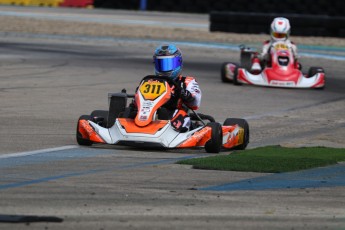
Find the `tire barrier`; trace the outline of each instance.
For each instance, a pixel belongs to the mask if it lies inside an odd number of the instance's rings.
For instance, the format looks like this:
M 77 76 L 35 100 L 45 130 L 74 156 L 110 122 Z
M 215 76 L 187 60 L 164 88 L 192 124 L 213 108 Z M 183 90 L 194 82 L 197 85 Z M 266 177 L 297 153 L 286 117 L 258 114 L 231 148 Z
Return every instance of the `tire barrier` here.
M 232 32 L 237 33 L 269 33 L 270 24 L 275 17 L 284 17 L 288 18 L 293 29 L 291 33 L 294 35 L 307 36 L 317 36 L 340 37 L 345 37 L 345 17 L 332 17 L 324 15 L 312 15 L 290 14 L 272 14 L 258 13 L 236 12 L 211 12 L 210 17 L 210 31 Z
M 0 0 L 0 4 L 11 5 L 19 5 L 23 6 L 30 5 L 31 0 Z
M 137 10 L 140 8 L 140 0 L 100 0 L 94 0 L 94 7 L 97 8 L 107 8 L 118 9 Z
M 93 5 L 93 0 L 0 0 L 0 4 L 9 5 L 31 6 L 36 6 L 55 7 L 60 7 L 58 6 L 65 7 L 92 7 Z
M 172 1 L 162 0 L 146 0 L 146 9 L 152 11 L 180 12 L 203 13 L 211 13 L 210 18 L 211 23 L 210 28 L 211 31 L 219 31 L 241 33 L 268 33 L 270 23 L 275 16 L 284 16 L 290 19 L 293 29 L 292 33 L 296 35 L 309 36 L 321 36 L 344 37 L 345 31 L 345 23 L 344 19 L 345 11 L 345 0 L 248 0 L 219 0 L 215 1 L 209 0 L 176 0 Z M 95 0 L 94 5 L 97 8 L 106 8 L 123 9 L 140 10 L 140 0 Z
M 239 12 L 271 13 L 294 14 L 326 15 L 333 16 L 345 16 L 345 0 L 266 0 L 219 0 L 215 1 L 209 0 L 176 0 L 172 1 L 164 0 L 146 0 L 146 9 L 152 11 L 182 12 L 201 13 L 209 13 L 213 11 L 226 12 L 226 11 Z M 140 9 L 140 0 L 95 0 L 95 7 L 104 8 L 127 9 L 131 9 L 136 10 Z
M 51 7 L 55 7 L 59 6 L 59 4 L 64 0 L 30 0 L 29 2 L 28 0 L 28 5 L 35 6 L 40 6 Z
M 64 7 L 81 7 L 92 8 L 93 6 L 93 0 L 66 0 L 62 1 L 59 5 L 59 6 Z

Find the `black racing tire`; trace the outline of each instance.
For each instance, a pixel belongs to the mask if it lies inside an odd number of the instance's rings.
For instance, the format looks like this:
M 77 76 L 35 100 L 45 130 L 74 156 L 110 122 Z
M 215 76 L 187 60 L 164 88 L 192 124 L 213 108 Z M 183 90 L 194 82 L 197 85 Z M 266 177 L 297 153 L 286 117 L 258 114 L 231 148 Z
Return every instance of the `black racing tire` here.
M 105 110 L 95 110 L 93 111 L 92 111 L 91 115 L 90 115 L 93 121 L 95 121 L 100 118 L 104 120 L 99 123 L 102 127 L 107 127 L 109 111 Z
M 125 109 L 127 105 L 127 94 L 125 93 L 117 93 L 111 95 L 110 98 L 109 113 L 107 121 L 107 125 L 106 128 L 110 128 L 115 124 L 116 118 L 119 118 L 125 111 Z
M 90 116 L 93 117 L 107 117 L 109 112 L 106 110 L 95 110 L 93 111 L 92 111 Z
M 243 150 L 246 148 L 249 142 L 250 133 L 249 132 L 249 126 L 248 122 L 244 119 L 238 118 L 228 118 L 224 121 L 223 125 L 225 126 L 238 125 L 244 129 L 244 133 L 243 142 L 242 144 L 235 147 L 234 148 L 234 149 Z
M 241 85 L 243 84 L 239 82 L 238 79 L 238 67 L 237 67 L 234 72 L 233 80 L 233 84 L 236 85 Z
M 233 82 L 226 77 L 226 71 L 225 69 L 227 65 L 228 64 L 230 63 L 224 62 L 221 67 L 221 78 L 222 82 Z
M 189 113 L 189 116 L 192 121 L 200 121 L 200 119 L 203 120 L 208 120 L 210 122 L 215 122 L 215 120 L 212 116 L 204 114 L 198 113 L 197 112 L 197 116 L 195 113 Z
M 307 75 L 307 78 L 309 78 L 313 76 L 318 73 L 324 73 L 324 69 L 321 67 L 310 67 Z
M 76 139 L 78 144 L 82 146 L 90 146 L 94 143 L 93 142 L 87 139 L 82 138 L 82 136 L 80 132 L 79 131 L 79 121 L 82 120 L 92 120 L 92 117 L 88 115 L 83 115 L 79 117 L 76 131 Z
M 222 125 L 217 122 L 211 122 L 206 125 L 210 127 L 211 127 L 212 131 L 211 138 L 210 140 L 206 142 L 205 147 L 206 152 L 211 153 L 219 153 L 222 147 L 222 136 L 223 138 L 222 129 Z

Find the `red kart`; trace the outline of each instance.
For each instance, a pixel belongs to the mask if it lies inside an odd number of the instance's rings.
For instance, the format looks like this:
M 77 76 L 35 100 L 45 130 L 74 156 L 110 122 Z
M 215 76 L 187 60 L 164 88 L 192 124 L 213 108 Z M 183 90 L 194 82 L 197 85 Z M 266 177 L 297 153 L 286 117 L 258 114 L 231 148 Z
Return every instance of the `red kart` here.
M 303 74 L 301 70 L 301 65 L 297 62 L 296 62 L 290 49 L 283 43 L 278 42 L 273 44 L 269 52 L 269 60 L 260 63 L 262 71 L 255 71 L 251 70 L 253 63 L 258 61 L 258 53 L 244 46 L 240 46 L 241 50 L 241 65 L 229 62 L 222 65 L 221 74 L 221 78 L 223 82 L 232 82 L 236 85 L 246 84 L 255 85 L 275 87 L 294 88 L 323 88 L 325 85 L 325 74 L 322 67 L 310 67 L 310 68 L 307 74 Z

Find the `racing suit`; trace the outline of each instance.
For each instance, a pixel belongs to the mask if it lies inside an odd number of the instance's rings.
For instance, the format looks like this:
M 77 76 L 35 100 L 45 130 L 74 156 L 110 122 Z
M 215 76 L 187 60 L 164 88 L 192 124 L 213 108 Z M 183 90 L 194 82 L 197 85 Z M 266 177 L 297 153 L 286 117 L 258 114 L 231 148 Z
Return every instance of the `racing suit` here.
M 301 70 L 302 66 L 301 65 L 297 60 L 298 59 L 297 52 L 297 47 L 294 43 L 289 40 L 281 41 L 276 41 L 269 40 L 265 41 L 262 49 L 262 53 L 258 55 L 256 55 L 252 58 L 252 62 L 251 71 L 254 73 L 258 73 L 262 71 L 262 67 L 269 66 L 270 68 L 271 64 L 271 58 L 270 49 L 277 43 L 282 43 L 288 47 L 291 51 L 294 57 L 294 59 L 295 67 Z
M 284 43 L 292 52 L 295 59 L 296 61 L 298 57 L 297 54 L 297 47 L 294 43 L 289 40 L 281 41 L 277 41 L 279 42 L 273 41 L 268 40 L 266 41 L 265 41 L 263 46 L 261 55 L 262 59 L 266 61 L 269 60 L 270 50 L 271 47 L 274 46 L 275 43 Z
M 180 89 L 173 87 L 173 92 L 170 99 L 166 104 L 162 106 L 166 110 L 168 115 L 168 119 L 171 119 L 171 122 L 175 129 L 181 132 L 185 132 L 191 129 L 191 121 L 188 115 L 188 109 L 197 110 L 200 106 L 202 94 L 198 84 L 195 78 L 190 76 L 184 77 L 181 75 L 175 79 L 176 84 L 182 87 Z
M 171 120 L 171 123 L 176 130 L 180 132 L 185 132 L 189 130 L 193 129 L 191 121 L 187 111 L 190 109 L 197 110 L 200 106 L 202 94 L 198 84 L 195 78 L 190 76 L 184 77 L 181 75 L 174 80 L 177 87 L 173 84 L 169 85 L 172 89 L 172 94 L 168 102 L 165 103 L 162 107 L 157 110 L 158 118 L 162 120 Z M 131 112 L 125 116 L 134 119 L 137 113 L 137 110 L 135 100 L 129 105 Z

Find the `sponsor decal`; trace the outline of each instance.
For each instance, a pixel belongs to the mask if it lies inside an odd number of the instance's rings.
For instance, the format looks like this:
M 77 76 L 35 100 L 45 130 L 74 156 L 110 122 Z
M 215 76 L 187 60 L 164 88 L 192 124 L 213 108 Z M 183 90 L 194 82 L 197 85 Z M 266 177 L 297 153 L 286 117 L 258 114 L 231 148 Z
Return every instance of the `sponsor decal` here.
M 277 50 L 288 50 L 288 46 L 285 44 L 279 43 L 277 44 L 273 47 Z
M 180 120 L 178 120 L 174 122 L 173 125 L 176 129 L 179 129 L 181 127 L 182 123 Z
M 239 131 L 239 129 L 237 128 L 232 131 L 234 132 L 229 133 L 229 135 L 227 139 L 227 142 L 233 141 L 231 140 L 234 139 L 237 135 L 238 137 Z
M 144 101 L 144 102 L 140 110 L 140 112 L 144 114 L 149 113 L 150 113 L 151 110 L 154 105 L 155 104 L 151 101 Z
M 206 133 L 211 131 L 212 130 L 211 128 L 207 126 L 207 127 L 204 128 L 199 131 L 194 133 L 193 136 L 197 141 L 199 141 L 204 137 Z
M 244 129 L 241 128 L 241 130 L 240 128 L 237 134 L 239 136 L 238 140 L 238 144 L 243 144 L 244 142 L 243 138 L 244 140 Z
M 197 93 L 200 93 L 200 89 L 198 85 L 194 83 L 193 84 L 191 88 L 191 90 Z
M 295 83 L 292 81 L 282 81 L 272 80 L 270 83 L 270 85 L 275 86 L 295 86 Z
M 84 120 L 82 122 L 84 130 L 85 129 L 89 136 L 91 136 L 93 134 L 94 130 L 90 125 L 88 121 Z
M 148 116 L 142 115 L 139 117 L 139 120 L 146 121 L 148 118 Z

